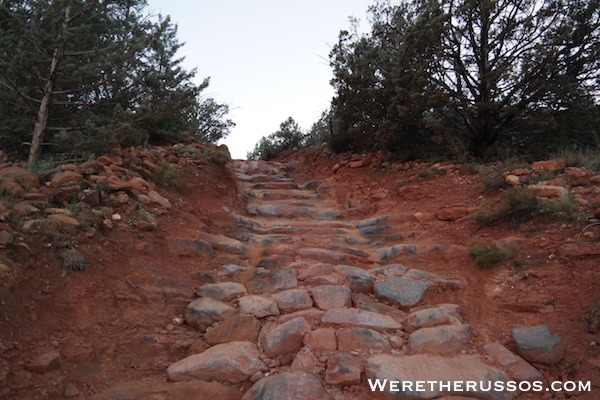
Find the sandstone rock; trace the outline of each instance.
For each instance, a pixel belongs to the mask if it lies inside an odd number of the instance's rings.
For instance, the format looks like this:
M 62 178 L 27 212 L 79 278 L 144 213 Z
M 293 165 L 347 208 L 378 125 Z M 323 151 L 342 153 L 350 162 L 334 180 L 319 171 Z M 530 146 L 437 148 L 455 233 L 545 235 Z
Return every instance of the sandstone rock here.
M 168 209 L 170 209 L 172 206 L 169 200 L 168 200 L 162 196 L 157 192 L 153 190 L 152 190 L 148 192 L 148 196 L 152 202 L 156 203 Z
M 67 215 L 56 214 L 52 214 L 50 215 L 46 218 L 57 223 L 61 226 L 79 226 L 80 224 L 78 220 L 72 217 L 67 216 Z
M 221 283 L 212 283 L 208 284 L 198 287 L 196 292 L 198 296 L 203 297 L 210 297 L 214 299 L 227 302 L 232 300 L 236 298 L 248 294 L 245 286 L 239 283 L 231 282 L 223 282 Z
M 21 201 L 13 206 L 12 211 L 18 215 L 23 216 L 27 216 L 39 213 L 41 209 L 39 209 L 28 202 L 26 201 Z
M 203 332 L 209 326 L 216 322 L 222 321 L 232 317 L 239 311 L 230 305 L 208 297 L 201 297 L 203 298 L 196 299 L 189 303 L 185 310 L 185 316 L 187 324 Z
M 65 386 L 64 392 L 64 396 L 67 398 L 78 396 L 80 393 L 80 392 L 73 384 L 69 383 Z
M 411 333 L 419 329 L 441 325 L 459 325 L 464 322 L 462 317 L 458 311 L 458 306 L 452 305 L 442 305 L 437 307 L 418 310 L 410 314 L 404 322 L 406 332 Z
M 519 381 L 539 381 L 544 379 L 543 374 L 528 363 L 522 358 L 516 355 L 502 345 L 497 343 L 494 343 L 483 346 L 486 353 L 506 369 L 511 375 L 513 377 Z
M 253 315 L 245 314 L 237 314 L 207 331 L 203 338 L 212 345 L 229 342 L 238 341 L 256 342 L 261 328 L 261 324 Z
M 304 371 L 309 372 L 314 374 L 318 374 L 322 372 L 323 368 L 321 364 L 313 352 L 307 347 L 303 347 L 298 352 L 294 358 L 290 367 L 290 371 Z
M 566 168 L 566 164 L 565 160 L 561 159 L 559 160 L 539 161 L 532 163 L 532 169 L 535 171 L 549 171 L 547 172 L 554 171 L 564 169 Z
M 543 185 L 538 183 L 534 185 L 529 185 L 528 187 L 532 192 L 536 194 L 536 196 L 552 198 L 556 198 L 567 195 L 568 191 L 566 188 L 558 186 Z
M 352 294 L 352 300 L 354 307 L 374 312 L 381 314 L 388 315 L 400 321 L 406 318 L 406 313 L 398 308 L 385 304 L 379 302 L 364 294 Z
M 374 292 L 378 298 L 388 301 L 395 305 L 405 309 L 412 307 L 420 303 L 428 288 L 426 284 L 403 277 L 392 277 L 383 282 L 374 285 Z
M 317 307 L 322 310 L 327 310 L 331 308 L 337 308 L 350 307 L 352 306 L 351 297 L 351 291 L 348 287 L 328 285 L 324 285 L 322 286 L 317 286 L 312 288 L 312 294 Z
M 386 352 L 390 351 L 392 347 L 387 339 L 386 339 L 378 332 L 370 329 L 362 328 L 354 328 L 343 330 L 338 334 L 338 350 L 345 352 L 356 350 L 368 351 L 372 349 L 375 350 L 380 350 Z
M 305 335 L 303 343 L 311 346 L 317 351 L 333 351 L 337 349 L 337 343 L 335 335 L 335 330 L 330 328 L 320 328 L 309 332 Z
M 311 374 L 306 372 L 286 372 L 275 375 L 266 377 L 255 383 L 252 387 L 242 398 L 242 400 L 268 400 L 272 399 L 299 400 L 331 400 L 331 396 L 325 391 L 322 384 L 318 378 Z
M 163 383 L 149 384 L 142 382 L 127 382 L 117 385 L 106 390 L 99 394 L 93 396 L 91 400 L 151 400 L 203 400 L 207 399 L 224 400 L 240 400 L 242 394 L 237 388 L 231 387 L 215 382 L 193 381 L 187 381 L 185 382 L 167 382 Z
M 306 290 L 300 289 L 289 289 L 291 290 L 286 290 L 273 295 L 272 297 L 277 304 L 279 309 L 284 312 L 289 313 L 301 310 L 309 309 L 313 306 L 313 302 Z
M 8 245 L 13 244 L 14 240 L 14 238 L 8 231 L 2 230 L 4 231 L 0 231 L 0 245 L 4 246 Z
M 0 183 L 0 187 L 3 193 L 7 196 L 14 197 L 23 195 L 25 193 L 25 189 L 15 180 L 11 178 L 3 178 Z M 29 200 L 28 198 L 24 200 Z
M 314 321 L 315 323 L 319 323 L 324 315 L 325 315 L 325 311 L 314 309 L 306 309 L 308 310 L 303 310 L 288 314 L 283 315 L 277 320 L 281 323 L 284 323 L 293 319 L 300 317 L 307 319 L 305 320 Z
M 468 209 L 465 207 L 451 207 L 449 208 L 442 209 L 437 212 L 436 216 L 439 220 L 446 221 L 453 221 L 458 219 L 468 214 Z
M 175 256 L 207 257 L 213 257 L 213 246 L 209 243 L 201 240 L 193 239 L 179 238 L 167 237 L 166 241 L 169 253 Z
M 526 360 L 531 362 L 545 364 L 555 364 L 559 362 L 564 355 L 566 348 L 566 344 L 562 337 L 558 335 L 551 335 L 547 325 L 541 325 L 532 327 L 514 328 L 512 332 L 513 337 L 517 345 L 517 350 L 520 356 Z
M 511 174 L 510 174 L 506 176 L 504 180 L 505 182 L 506 183 L 513 186 L 516 186 L 520 184 L 520 180 L 518 176 Z
M 392 277 L 395 276 L 400 277 L 406 273 L 408 269 L 403 265 L 401 264 L 395 264 L 383 268 L 379 268 L 374 270 L 373 272 L 380 273 L 388 277 Z
M 374 387 L 372 393 L 376 398 L 388 400 L 403 398 L 423 398 L 428 399 L 437 398 L 442 392 L 469 393 L 475 396 L 477 395 L 494 400 L 513 400 L 514 393 L 507 390 L 501 391 L 494 390 L 495 382 L 500 382 L 506 389 L 506 384 L 510 379 L 506 374 L 484 363 L 474 356 L 466 356 L 460 355 L 449 357 L 428 354 L 399 357 L 383 354 L 369 358 L 365 367 L 365 373 L 369 387 L 375 384 L 374 380 L 379 380 L 383 387 Z M 453 386 L 440 388 L 440 383 L 453 385 L 456 381 L 462 386 L 456 390 Z M 425 384 L 417 389 L 417 382 L 428 382 L 434 381 L 438 384 Z M 466 387 L 465 381 L 477 382 L 475 387 Z M 392 382 L 397 382 L 394 386 Z
M 47 353 L 39 355 L 30 362 L 25 365 L 25 368 L 27 371 L 39 373 L 45 373 L 62 368 L 62 361 L 60 353 L 56 351 L 52 351 Z
M 401 329 L 402 325 L 398 322 L 389 316 L 360 309 L 350 308 L 332 308 L 327 311 L 321 320 L 322 327 L 343 328 L 352 328 L 359 327 L 371 329 L 381 332 L 380 331 Z
M 342 283 L 340 278 L 336 275 L 326 275 L 326 276 L 307 278 L 309 279 L 304 280 L 304 285 L 313 287 L 317 286 L 330 285 L 338 286 Z
M 6 168 L 0 169 L 0 178 L 9 178 L 13 179 L 19 183 L 22 187 L 27 188 L 38 188 L 40 187 L 38 175 L 35 174 L 23 168 L 17 167 L 10 167 Z
M 217 381 L 235 383 L 240 383 L 247 379 L 256 373 L 267 369 L 260 359 L 260 352 L 254 343 L 240 341 L 220 344 L 210 348 L 201 353 L 193 355 L 170 365 L 167 370 L 167 376 L 168 380 L 174 382 L 194 380 L 209 381 Z
M 470 339 L 471 330 L 471 326 L 467 324 L 460 325 L 440 326 L 420 329 L 412 333 L 409 338 L 409 345 L 413 353 L 422 352 L 439 353 L 458 353 L 467 345 Z
M 262 296 L 250 295 L 249 296 L 245 296 L 239 299 L 240 313 L 251 314 L 258 318 L 263 318 L 269 316 L 275 316 L 281 314 L 275 302 Z
M 84 179 L 83 175 L 73 171 L 63 171 L 55 174 L 50 182 L 50 187 L 55 188 L 68 183 L 73 183 L 80 184 Z
M 303 260 L 314 260 L 318 262 L 326 263 L 331 264 L 342 264 L 348 261 L 347 257 L 343 254 L 335 251 L 325 249 L 313 248 L 305 248 L 300 251 L 300 254 Z
M 352 385 L 358 385 L 361 381 L 361 377 L 364 367 L 362 363 L 358 358 L 348 354 L 337 354 L 339 355 L 332 356 L 328 358 L 325 379 L 328 384 L 347 386 Z
M 299 279 L 304 280 L 315 277 L 319 277 L 335 273 L 335 269 L 333 265 L 327 264 L 317 264 L 308 268 L 304 273 L 300 274 Z
M 298 285 L 297 274 L 297 270 L 293 269 L 282 269 L 280 270 L 272 271 L 269 276 L 271 290 L 276 292 L 284 290 L 296 288 Z
M 370 272 L 365 270 L 361 268 L 345 265 L 338 265 L 334 268 L 339 274 L 343 275 L 347 282 L 352 292 L 357 293 L 371 293 L 373 290 L 374 277 Z
M 302 346 L 304 335 L 308 333 L 311 329 L 311 327 L 307 320 L 301 317 L 298 317 L 282 324 L 270 331 L 263 337 L 262 346 L 266 355 L 271 358 L 277 356 L 294 352 L 297 349 Z

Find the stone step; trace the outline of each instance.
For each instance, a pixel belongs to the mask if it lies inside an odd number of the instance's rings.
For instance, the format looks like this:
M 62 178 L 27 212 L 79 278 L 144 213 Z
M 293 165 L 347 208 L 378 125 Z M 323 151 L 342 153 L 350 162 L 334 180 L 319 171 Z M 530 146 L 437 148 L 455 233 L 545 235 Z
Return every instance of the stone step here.
M 312 199 L 320 197 L 320 195 L 310 191 L 301 190 L 297 189 L 254 189 L 248 192 L 249 196 L 256 199 L 274 200 L 295 199 Z

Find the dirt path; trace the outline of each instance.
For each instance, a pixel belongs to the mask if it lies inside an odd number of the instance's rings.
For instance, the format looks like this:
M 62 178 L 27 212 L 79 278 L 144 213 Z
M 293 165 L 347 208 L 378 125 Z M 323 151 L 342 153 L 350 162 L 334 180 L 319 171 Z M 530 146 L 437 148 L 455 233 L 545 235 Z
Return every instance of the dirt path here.
M 481 202 L 476 180 L 456 174 L 417 181 L 397 191 L 397 177 L 360 169 L 347 169 L 332 176 L 328 162 L 289 161 L 280 163 L 233 161 L 238 197 L 233 196 L 231 176 L 221 175 L 222 182 L 190 179 L 182 191 L 170 193 L 178 207 L 160 220 L 162 231 L 139 234 L 126 227 L 112 231 L 103 242 L 83 242 L 82 247 L 97 258 L 95 267 L 84 275 L 58 273 L 49 264 L 21 296 L 11 296 L 3 307 L 13 329 L 3 329 L 8 355 L 4 361 L 9 381 L 3 393 L 7 399 L 64 398 L 69 384 L 80 393 L 72 398 L 115 399 L 188 399 L 201 398 L 262 399 L 260 392 L 297 398 L 371 399 L 373 395 L 364 379 L 402 374 L 402 366 L 394 363 L 399 359 L 410 360 L 412 366 L 455 362 L 464 366 L 464 375 L 487 367 L 502 380 L 516 379 L 514 374 L 487 356 L 483 346 L 497 342 L 516 352 L 510 330 L 516 327 L 545 325 L 568 342 L 565 359 L 557 366 L 536 365 L 544 380 L 591 380 L 598 386 L 598 336 L 586 332 L 582 318 L 598 298 L 597 261 L 586 256 L 575 262 L 554 256 L 561 245 L 575 237 L 580 228 L 548 226 L 540 229 L 529 226 L 516 231 L 499 228 L 481 230 L 466 214 L 445 222 L 438 217 L 439 210 L 473 209 Z M 506 266 L 486 271 L 475 267 L 465 248 L 476 238 L 491 240 L 513 237 L 524 242 L 524 266 Z M 425 327 L 406 322 L 409 315 L 421 310 L 433 310 L 444 315 L 433 326 L 450 328 L 450 339 L 429 338 L 421 347 L 411 334 Z M 234 308 L 230 315 L 215 317 L 213 305 L 193 305 L 199 294 Z M 205 366 L 213 361 L 237 364 L 243 352 L 246 361 L 229 371 Z M 49 367 L 43 359 L 60 354 L 60 368 Z M 592 399 L 600 393 L 569 394 L 571 398 Z M 396 296 L 403 284 L 413 296 Z M 512 392 L 492 395 L 493 399 L 510 399 Z M 229 281 L 241 286 L 226 288 L 218 285 Z M 298 385 L 311 390 L 290 394 Z M 208 359 L 189 359 L 193 354 L 205 354 Z M 460 379 L 460 373 L 449 377 L 442 372 L 439 378 Z M 242 350 L 231 343 L 251 343 Z M 222 347 L 228 355 L 212 354 Z M 43 374 L 30 367 L 37 363 Z M 435 336 L 449 332 L 427 332 Z M 187 372 L 180 372 L 183 361 Z

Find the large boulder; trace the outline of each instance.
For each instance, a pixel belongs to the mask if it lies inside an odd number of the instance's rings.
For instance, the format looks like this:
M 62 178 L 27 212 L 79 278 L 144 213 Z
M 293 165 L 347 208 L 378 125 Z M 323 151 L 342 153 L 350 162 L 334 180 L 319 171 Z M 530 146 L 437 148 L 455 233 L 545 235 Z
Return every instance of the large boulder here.
M 207 381 L 215 381 L 235 383 L 239 383 L 244 381 L 258 372 L 268 369 L 260 359 L 260 351 L 254 343 L 240 341 L 220 344 L 208 349 L 201 353 L 192 355 L 169 366 L 167 370 L 167 378 L 173 382 L 194 380 Z
M 311 374 L 306 372 L 286 372 L 275 375 L 266 377 L 255 383 L 252 387 L 242 398 L 242 400 L 273 400 L 277 399 L 294 400 L 330 400 L 331 396 L 325 391 L 321 382 L 318 378 Z

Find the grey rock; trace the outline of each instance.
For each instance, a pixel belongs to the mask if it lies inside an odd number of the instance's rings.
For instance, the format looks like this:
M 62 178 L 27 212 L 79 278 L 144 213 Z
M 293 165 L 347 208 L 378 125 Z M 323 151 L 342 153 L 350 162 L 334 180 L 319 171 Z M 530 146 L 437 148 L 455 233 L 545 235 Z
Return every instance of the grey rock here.
M 356 350 L 368 351 L 373 350 L 381 350 L 386 352 L 391 350 L 392 347 L 388 340 L 382 336 L 379 332 L 370 329 L 362 328 L 354 328 L 343 330 L 338 334 L 338 350 L 345 352 L 350 352 Z
M 305 318 L 301 317 L 297 317 L 278 326 L 264 335 L 262 342 L 262 346 L 266 355 L 269 357 L 275 357 L 280 355 L 292 353 L 293 352 L 302 346 L 304 335 L 308 333 L 311 329 L 311 326 Z
M 251 314 L 258 318 L 263 318 L 269 316 L 275 316 L 281 314 L 275 302 L 262 296 L 250 295 L 249 296 L 245 296 L 239 299 L 240 313 Z
M 391 277 L 384 282 L 375 284 L 374 287 L 374 294 L 380 299 L 385 300 L 401 308 L 406 309 L 415 306 L 421 302 L 428 288 L 426 284 L 401 277 Z
M 365 270 L 361 268 L 345 265 L 337 265 L 335 268 L 338 273 L 344 276 L 352 292 L 357 293 L 372 293 L 373 289 L 374 277 L 370 272 Z
M 246 295 L 247 291 L 244 285 L 240 283 L 230 282 L 223 282 L 221 283 L 211 283 L 201 286 L 197 288 L 197 292 L 198 296 L 203 297 L 210 297 L 214 299 L 227 302 L 232 300 L 240 296 Z
M 293 269 L 282 269 L 280 270 L 272 271 L 269 276 L 272 291 L 276 292 L 284 290 L 296 288 L 298 287 L 297 270 Z
M 494 390 L 495 382 L 500 382 L 506 389 L 506 384 L 510 379 L 507 374 L 484 363 L 475 356 L 458 355 L 452 357 L 424 354 L 399 357 L 391 355 L 383 354 L 370 357 L 365 367 L 365 373 L 368 384 L 374 384 L 377 378 L 384 386 L 383 390 L 376 388 L 372 393 L 376 398 L 388 400 L 403 398 L 410 399 L 429 399 L 436 398 L 443 392 L 451 392 L 455 391 L 440 388 L 439 384 L 425 384 L 417 391 L 417 382 L 433 381 L 453 384 L 455 382 L 462 382 L 462 387 L 458 390 L 477 396 L 494 400 L 512 400 L 515 393 L 507 390 L 501 391 Z M 464 382 L 476 382 L 476 387 L 467 388 Z M 392 382 L 396 382 L 397 391 L 392 388 Z
M 470 339 L 471 330 L 471 326 L 467 324 L 460 325 L 440 326 L 420 329 L 412 333 L 409 338 L 409 344 L 412 352 L 417 353 L 417 352 L 442 353 L 458 353 L 467 345 Z
M 290 289 L 274 294 L 272 297 L 276 302 L 280 310 L 287 313 L 291 313 L 297 311 L 309 309 L 313 307 L 313 302 L 309 294 L 305 290 L 301 289 Z
M 214 380 L 224 382 L 239 383 L 244 381 L 256 373 L 267 369 L 260 359 L 260 352 L 255 344 L 249 342 L 240 341 L 227 343 L 217 345 L 208 349 L 201 353 L 195 354 L 170 365 L 167 370 L 167 379 L 174 382 L 194 380 L 209 381 Z
M 332 308 L 327 311 L 321 320 L 322 327 L 345 328 L 352 328 L 359 327 L 373 329 L 377 331 L 381 331 L 401 329 L 402 325 L 391 317 L 386 315 L 360 309 L 350 308 Z
M 201 331 L 207 330 L 205 329 L 214 323 L 230 318 L 238 312 L 235 308 L 228 304 L 209 297 L 201 297 L 203 298 L 196 299 L 189 303 L 185 310 L 185 316 L 187 324 Z
M 331 400 L 331 396 L 327 393 L 319 379 L 310 373 L 300 371 L 298 372 L 285 372 L 275 375 L 266 377 L 256 382 L 246 394 L 242 398 L 242 400 L 276 400 L 280 399 L 291 400 Z
M 458 306 L 454 305 L 439 305 L 441 306 L 423 309 L 410 313 L 404 323 L 406 332 L 411 333 L 419 329 L 441 325 L 458 325 L 464 322 L 462 317 L 458 311 Z
M 327 310 L 331 308 L 337 308 L 350 307 L 352 306 L 351 297 L 351 291 L 348 287 L 329 285 L 323 285 L 314 287 L 313 286 L 312 293 L 314 301 L 317 307 L 322 310 Z
M 546 364 L 554 364 L 559 362 L 564 356 L 566 348 L 566 344 L 562 337 L 558 335 L 551 335 L 547 325 L 540 325 L 531 327 L 515 328 L 511 331 L 517 346 L 517 350 L 520 356 L 531 362 Z
M 543 374 L 524 360 L 524 359 L 513 353 L 505 347 L 497 343 L 484 345 L 484 349 L 488 355 L 505 368 L 511 375 L 511 376 L 520 381 L 535 381 L 544 379 Z

